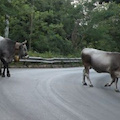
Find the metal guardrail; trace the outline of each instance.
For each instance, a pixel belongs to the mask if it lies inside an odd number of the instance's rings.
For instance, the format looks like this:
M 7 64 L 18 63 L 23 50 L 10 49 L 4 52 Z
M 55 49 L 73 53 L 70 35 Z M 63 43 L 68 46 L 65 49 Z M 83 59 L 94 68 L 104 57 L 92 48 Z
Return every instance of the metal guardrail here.
M 20 62 L 31 63 L 45 63 L 49 64 L 60 63 L 80 63 L 81 62 L 81 58 L 49 58 L 35 57 L 30 57 L 27 59 L 20 59 Z

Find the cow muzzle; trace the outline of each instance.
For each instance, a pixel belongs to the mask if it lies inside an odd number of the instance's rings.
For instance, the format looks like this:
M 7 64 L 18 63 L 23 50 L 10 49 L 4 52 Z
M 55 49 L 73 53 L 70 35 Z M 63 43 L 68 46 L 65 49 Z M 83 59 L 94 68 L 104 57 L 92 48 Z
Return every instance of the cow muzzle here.
M 27 55 L 22 58 L 24 59 L 28 59 L 29 57 L 29 55 Z

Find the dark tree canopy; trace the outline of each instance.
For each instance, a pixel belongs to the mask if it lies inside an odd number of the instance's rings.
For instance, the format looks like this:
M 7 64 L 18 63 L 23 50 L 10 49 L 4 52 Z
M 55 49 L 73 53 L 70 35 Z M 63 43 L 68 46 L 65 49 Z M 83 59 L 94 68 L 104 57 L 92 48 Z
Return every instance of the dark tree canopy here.
M 102 4 L 103 2 L 110 3 L 108 2 L 113 2 L 120 3 L 120 0 L 100 0 L 100 2 L 98 3 Z
M 92 47 L 106 50 L 115 51 L 120 51 L 120 45 L 119 47 L 120 41 L 120 5 L 115 3 L 116 2 L 111 2 L 104 7 L 103 8 L 104 4 L 100 5 L 98 9 L 94 4 L 97 0 L 92 0 L 92 2 L 86 2 L 75 5 L 71 4 L 71 0 L 9 0 L 0 0 L 0 12 L 1 10 L 0 19 L 0 35 L 4 37 L 5 25 L 6 27 L 5 20 L 5 16 L 9 14 L 9 37 L 14 40 L 21 41 L 28 40 L 28 44 L 29 50 L 35 51 L 39 53 L 51 52 L 57 54 L 67 55 L 72 54 L 80 54 L 81 49 L 85 47 Z M 106 1 L 104 2 L 109 2 L 109 0 L 101 0 L 101 2 Z M 117 3 L 120 1 L 116 1 Z

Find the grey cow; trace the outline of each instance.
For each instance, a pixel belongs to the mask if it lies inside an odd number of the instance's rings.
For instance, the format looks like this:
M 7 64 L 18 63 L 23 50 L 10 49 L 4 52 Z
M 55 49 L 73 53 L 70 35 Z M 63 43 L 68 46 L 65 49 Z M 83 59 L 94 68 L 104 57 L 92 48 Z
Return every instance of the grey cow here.
M 18 58 L 21 58 L 26 57 L 26 58 L 28 57 L 26 43 L 28 41 L 26 41 L 22 43 L 17 42 L 10 40 L 12 39 L 0 37 L 0 60 L 2 61 L 4 68 L 2 73 L 0 68 L 0 74 L 2 74 L 2 77 L 5 77 L 5 69 L 7 69 L 7 76 L 10 77 L 10 74 L 8 64 L 12 62 L 12 61 L 16 55 L 20 57 Z
M 91 48 L 84 48 L 81 53 L 82 61 L 84 66 L 83 75 L 83 85 L 87 85 L 86 81 L 85 83 L 85 78 L 87 78 L 90 83 L 90 87 L 94 87 L 93 86 L 89 76 L 89 70 L 92 68 L 99 73 L 109 73 L 111 76 L 112 80 L 111 82 L 106 84 L 105 86 L 110 86 L 115 82 L 116 89 L 115 90 L 116 92 L 120 92 L 119 91 L 117 87 L 118 79 L 120 76 L 120 53 L 116 52 L 108 52 L 95 49 Z

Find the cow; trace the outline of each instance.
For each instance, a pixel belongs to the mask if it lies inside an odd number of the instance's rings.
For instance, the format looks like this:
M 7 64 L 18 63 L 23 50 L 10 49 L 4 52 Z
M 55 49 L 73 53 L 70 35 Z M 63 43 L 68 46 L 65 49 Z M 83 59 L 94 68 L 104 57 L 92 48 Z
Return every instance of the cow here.
M 2 63 L 0 59 L 0 75 L 2 75 L 2 69 L 1 71 L 2 65 Z M 0 40 L 4 39 L 4 37 L 0 36 Z
M 105 84 L 105 87 L 110 86 L 115 82 L 115 88 L 116 86 L 115 91 L 118 92 L 119 92 L 119 90 L 117 86 L 118 80 L 118 79 L 120 76 L 120 53 L 118 52 L 109 52 L 95 49 L 91 48 L 84 48 L 81 52 L 81 56 L 84 67 L 83 72 L 83 82 L 82 80 L 83 85 L 87 85 L 86 81 L 85 80 L 86 77 L 87 79 L 88 80 L 90 84 L 88 85 L 91 87 L 93 87 L 92 83 L 89 76 L 89 71 L 92 67 L 96 72 L 101 73 L 109 73 L 112 79 L 113 80 L 109 83 Z
M 17 58 L 27 58 L 30 56 L 27 54 L 27 50 L 26 43 L 28 41 L 21 42 L 23 43 L 12 41 L 11 39 L 7 38 L 0 37 L 0 60 L 1 60 L 0 62 L 2 62 L 4 67 L 3 71 L 2 73 L 0 68 L 0 75 L 1 73 L 2 77 L 5 77 L 5 69 L 7 69 L 7 76 L 10 77 L 9 66 L 8 68 L 9 62 L 10 64 L 17 55 Z

